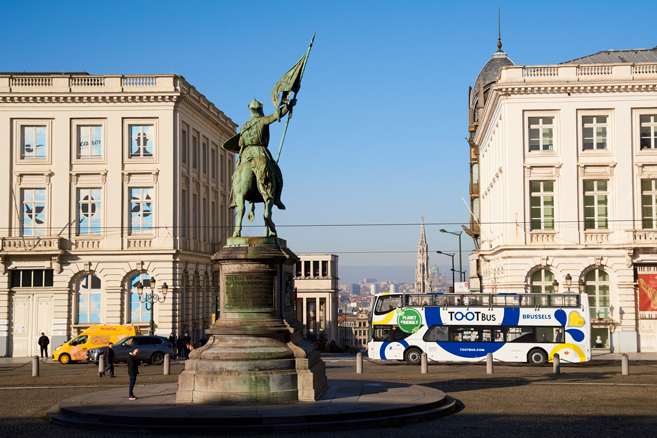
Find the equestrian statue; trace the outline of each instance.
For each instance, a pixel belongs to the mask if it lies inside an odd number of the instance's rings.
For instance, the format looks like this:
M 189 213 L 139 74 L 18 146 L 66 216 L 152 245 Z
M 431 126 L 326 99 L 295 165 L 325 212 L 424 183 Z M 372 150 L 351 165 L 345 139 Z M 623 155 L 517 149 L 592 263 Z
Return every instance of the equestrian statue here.
M 255 203 L 264 203 L 265 237 L 277 236 L 272 216 L 273 205 L 284 211 L 285 207 L 281 200 L 283 181 L 282 174 L 278 164 L 283 143 L 296 98 L 291 98 L 293 92 L 295 97 L 299 90 L 309 53 L 313 43 L 312 39 L 307 52 L 277 83 L 271 93 L 272 102 L 277 110 L 269 116 L 264 116 L 263 103 L 255 99 L 248 106 L 252 117 L 241 127 L 240 132 L 232 137 L 221 146 L 225 149 L 239 154 L 232 180 L 231 201 L 229 208 L 237 208 L 237 219 L 233 237 L 241 236 L 243 218 L 245 210 L 245 200 L 251 204 L 247 217 L 249 221 L 254 221 Z M 276 160 L 274 160 L 268 148 L 270 135 L 268 126 L 275 121 L 280 121 L 286 114 L 288 117 Z

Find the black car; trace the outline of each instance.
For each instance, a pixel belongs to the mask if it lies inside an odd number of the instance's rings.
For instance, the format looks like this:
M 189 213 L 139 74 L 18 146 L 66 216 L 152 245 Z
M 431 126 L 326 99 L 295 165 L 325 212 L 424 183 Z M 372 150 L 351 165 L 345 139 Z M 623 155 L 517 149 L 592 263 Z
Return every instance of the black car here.
M 173 346 L 166 338 L 159 336 L 146 336 L 140 335 L 138 336 L 133 336 L 122 339 L 115 343 L 113 347 L 115 354 L 114 362 L 127 362 L 128 353 L 133 352 L 136 348 L 140 350 L 139 359 L 150 362 L 152 364 L 159 364 L 163 362 L 165 354 L 173 355 Z M 97 363 L 100 356 L 109 348 L 106 346 L 87 350 L 87 361 Z

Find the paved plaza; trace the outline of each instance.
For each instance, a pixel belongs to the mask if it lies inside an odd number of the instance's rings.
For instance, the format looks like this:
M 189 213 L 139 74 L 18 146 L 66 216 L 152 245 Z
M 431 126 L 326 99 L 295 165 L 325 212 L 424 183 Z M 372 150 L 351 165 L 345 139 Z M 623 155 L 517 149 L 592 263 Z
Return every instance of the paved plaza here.
M 370 381 L 393 382 L 438 389 L 457 400 L 457 412 L 449 416 L 397 428 L 395 424 L 384 424 L 382 428 L 352 431 L 293 433 L 298 437 L 350 437 L 376 434 L 377 437 L 397 437 L 401 434 L 414 437 L 488 437 L 525 436 L 540 437 L 593 436 L 597 437 L 614 436 L 654 437 L 657 429 L 657 356 L 644 354 L 630 355 L 630 376 L 622 376 L 620 356 L 598 354 L 595 360 L 583 365 L 562 365 L 562 375 L 553 375 L 551 365 L 540 366 L 497 364 L 493 375 L 486 374 L 486 365 L 429 365 L 429 374 L 420 374 L 420 367 L 396 363 L 376 363 L 365 361 L 363 374 L 355 374 L 355 356 L 325 355 L 329 381 Z M 47 410 L 68 398 L 93 392 L 124 389 L 126 400 L 128 379 L 125 365 L 117 365 L 115 379 L 99 378 L 96 365 L 84 364 L 63 365 L 49 361 L 40 364 L 40 377 L 33 377 L 29 359 L 0 359 L 0 435 L 15 437 L 69 437 L 83 432 L 52 424 L 44 416 Z M 184 365 L 177 361 L 171 365 L 172 375 L 162 376 L 162 366 L 142 366 L 135 393 L 147 394 L 145 385 L 174 384 Z M 116 432 L 109 428 L 105 431 L 85 430 L 85 437 L 134 437 L 133 433 Z M 293 434 L 275 434 L 270 436 L 289 436 Z M 133 408 L 138 412 L 139 402 Z

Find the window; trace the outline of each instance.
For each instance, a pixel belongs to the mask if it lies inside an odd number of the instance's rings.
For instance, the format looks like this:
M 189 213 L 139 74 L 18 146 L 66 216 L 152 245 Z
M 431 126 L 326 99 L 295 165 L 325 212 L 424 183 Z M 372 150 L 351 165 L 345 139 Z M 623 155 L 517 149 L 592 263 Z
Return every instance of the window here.
M 101 230 L 101 210 L 102 204 L 101 193 L 101 189 L 78 189 L 78 235 L 96 234 L 100 234 Z
M 642 201 L 642 228 L 647 229 L 657 229 L 657 180 L 648 179 L 641 181 Z
M 221 153 L 220 158 L 220 169 L 219 169 L 221 181 L 222 184 L 225 184 L 225 176 L 226 172 L 225 163 L 225 157 L 223 153 Z
M 133 234 L 152 233 L 153 229 L 153 188 L 130 188 L 130 233 Z
M 531 279 L 531 292 L 541 294 L 550 293 L 554 293 L 553 283 L 555 278 L 554 274 L 549 270 L 545 269 L 541 269 L 533 273 Z
M 528 117 L 529 133 L 529 151 L 543 151 L 554 150 L 554 118 L 550 117 Z
M 198 166 L 198 138 L 195 134 L 192 137 L 192 166 L 195 170 Z
M 506 335 L 507 335 L 507 342 L 535 342 L 534 327 L 508 327 Z
M 181 205 L 179 206 L 181 227 L 180 232 L 181 237 L 187 237 L 188 233 L 187 234 L 188 222 L 188 205 L 187 190 L 182 190 L 181 199 Z
M 608 229 L 608 181 L 604 180 L 586 180 L 583 182 L 584 188 L 584 207 L 585 229 Z
M 40 270 L 11 270 L 11 288 L 24 287 L 53 287 L 53 270 Z
M 611 318 L 610 303 L 610 286 L 609 275 L 602 269 L 596 269 L 586 274 L 585 280 L 586 282 L 586 293 L 588 294 L 590 306 L 591 318 Z
M 46 189 L 21 189 L 22 205 L 22 232 L 23 236 L 46 235 Z
M 129 293 L 130 301 L 130 322 L 141 322 L 150 321 L 151 312 L 148 308 L 146 303 L 141 303 L 139 299 L 139 295 L 137 291 L 137 285 L 141 282 L 145 290 L 150 288 L 150 276 L 147 274 L 139 274 L 130 279 L 130 289 Z
M 136 157 L 153 157 L 154 141 L 154 125 L 129 125 L 130 141 L 130 151 L 129 153 L 131 158 Z
M 530 194 L 531 198 L 530 202 L 531 230 L 554 230 L 555 209 L 554 200 L 554 181 L 530 181 Z
M 202 165 L 202 170 L 205 175 L 207 172 L 207 142 L 204 140 L 202 143 L 201 157 Z
M 78 290 L 77 323 L 100 323 L 101 307 L 101 282 L 99 278 L 93 275 L 85 275 L 80 281 L 78 285 Z
M 102 126 L 78 126 L 77 133 L 78 137 L 77 158 L 102 158 Z
M 583 150 L 601 150 L 608 149 L 608 116 L 582 116 Z
M 21 126 L 21 158 L 46 158 L 47 142 L 47 126 Z
M 640 115 L 640 147 L 643 151 L 643 149 L 657 149 L 657 115 Z
M 181 140 L 181 155 L 182 163 L 187 163 L 187 156 L 188 142 L 188 138 L 187 129 L 182 129 Z
M 216 147 L 213 146 L 211 149 L 211 156 L 210 160 L 211 166 L 211 177 L 212 179 L 216 179 Z

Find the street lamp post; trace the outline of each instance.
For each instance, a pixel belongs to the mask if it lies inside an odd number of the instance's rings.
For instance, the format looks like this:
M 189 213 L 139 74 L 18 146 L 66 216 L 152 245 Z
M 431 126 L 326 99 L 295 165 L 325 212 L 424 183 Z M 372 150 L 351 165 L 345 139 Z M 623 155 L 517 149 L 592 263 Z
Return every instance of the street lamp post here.
M 458 232 L 458 233 L 445 230 L 446 229 L 440 229 L 440 232 L 445 233 L 447 233 L 458 236 L 459 240 L 459 277 L 460 281 L 461 281 L 465 280 L 462 278 L 463 274 L 462 263 L 462 255 L 461 236 L 462 232 Z
M 152 292 L 144 294 L 144 287 L 142 283 L 138 283 L 137 288 L 139 298 L 140 302 L 145 304 L 146 310 L 150 311 L 150 320 L 149 335 L 154 335 L 154 302 L 165 303 L 168 287 L 165 281 L 161 289 L 162 291 L 162 297 L 161 297 L 155 293 L 155 287 L 156 281 L 154 277 L 149 280 L 149 285 Z
M 436 251 L 437 253 L 449 256 L 451 257 L 452 265 L 452 270 L 451 268 L 452 274 L 452 292 L 455 292 L 455 286 L 454 281 L 455 283 L 454 276 L 455 276 L 454 259 L 455 253 L 447 253 L 440 251 Z

